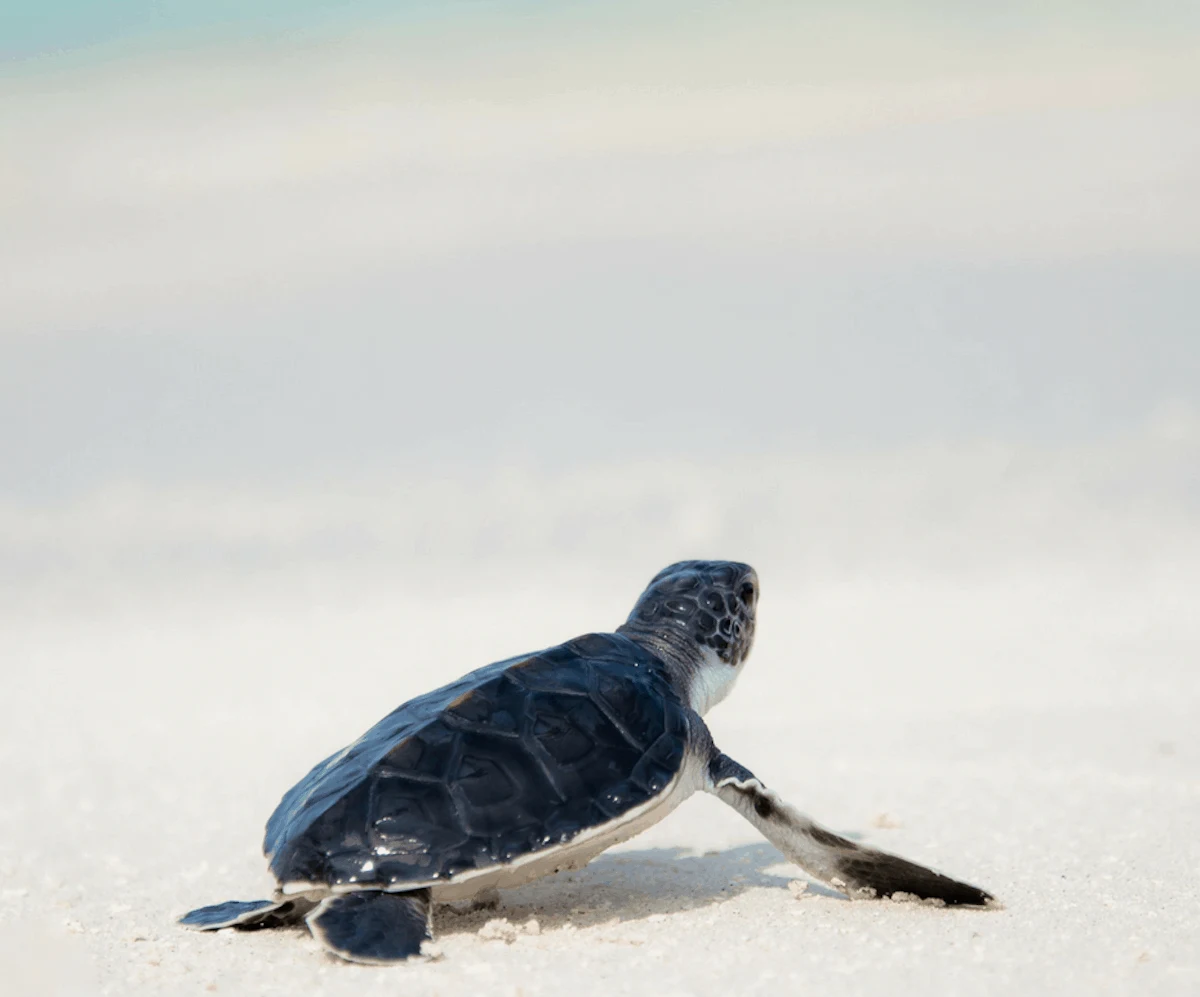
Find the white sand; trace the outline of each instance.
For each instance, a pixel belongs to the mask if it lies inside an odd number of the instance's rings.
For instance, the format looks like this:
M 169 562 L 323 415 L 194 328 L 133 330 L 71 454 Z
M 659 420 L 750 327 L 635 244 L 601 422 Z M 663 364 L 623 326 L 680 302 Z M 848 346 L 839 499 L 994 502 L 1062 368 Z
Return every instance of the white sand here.
M 0 994 L 561 994 L 1200 993 L 1200 419 L 1196 261 L 1200 250 L 1200 62 L 1184 5 L 1054 5 L 946 16 L 949 5 L 726 4 L 638 4 L 454 6 L 455 17 L 323 41 L 315 37 L 20 64 L 0 99 Z M 489 661 L 620 623 L 651 573 L 671 560 L 701 556 L 750 560 L 764 582 L 759 644 L 736 693 L 709 718 L 719 745 L 829 827 L 990 888 L 1007 906 L 995 913 L 851 902 L 811 885 L 719 801 L 702 797 L 586 869 L 508 893 L 498 912 L 437 916 L 441 961 L 380 971 L 333 962 L 301 930 L 193 935 L 172 922 L 192 906 L 268 894 L 261 829 L 282 791 L 404 699 Z M 1075 440 L 1073 450 L 981 444 L 855 456 L 848 440 L 884 447 L 933 440 Z M 721 464 L 716 456 L 770 451 L 785 456 Z M 539 6 L 590 12 L 537 21 Z M 406 480 L 369 479 L 382 468 L 408 468 Z M 514 453 L 559 472 L 522 472 Z M 596 468 L 604 454 L 645 463 Z M 447 480 L 430 467 L 473 467 Z
M 50 513 L 8 509 L 1 518 L 8 565 L 1 651 L 6 679 L 0 742 L 0 901 L 6 993 L 616 994 L 873 993 L 1192 993 L 1200 991 L 1200 753 L 1195 726 L 1200 710 L 1200 529 L 1186 485 L 1168 490 L 1163 469 L 1194 466 L 1196 436 L 1068 457 L 1012 451 L 999 463 L 977 453 L 759 467 L 746 488 L 715 486 L 698 513 L 685 468 L 646 484 L 637 468 L 611 472 L 621 499 L 596 495 L 586 475 L 528 483 L 533 494 L 552 494 L 538 517 L 520 518 L 522 488 L 511 479 L 433 499 L 420 515 L 434 539 L 493 516 L 447 554 L 391 534 L 380 508 L 417 516 L 411 491 L 378 489 L 376 513 L 293 495 L 308 515 L 289 518 L 262 495 L 187 506 L 178 495 L 124 495 L 115 517 L 101 501 Z M 292 780 L 404 699 L 482 662 L 618 623 L 657 562 L 688 554 L 722 554 L 756 561 L 764 582 L 759 644 L 740 687 L 708 718 L 721 746 L 830 827 L 986 886 L 1006 903 L 1003 912 L 961 912 L 844 900 L 822 888 L 788 889 L 800 874 L 720 802 L 704 796 L 584 870 L 506 893 L 497 912 L 437 915 L 442 960 L 393 970 L 350 966 L 328 959 L 303 930 L 195 935 L 171 923 L 192 905 L 265 895 L 270 886 L 258 851 L 263 820 Z M 376 531 L 364 545 L 385 555 L 330 553 L 329 519 Z M 507 586 L 488 534 L 529 548 Z

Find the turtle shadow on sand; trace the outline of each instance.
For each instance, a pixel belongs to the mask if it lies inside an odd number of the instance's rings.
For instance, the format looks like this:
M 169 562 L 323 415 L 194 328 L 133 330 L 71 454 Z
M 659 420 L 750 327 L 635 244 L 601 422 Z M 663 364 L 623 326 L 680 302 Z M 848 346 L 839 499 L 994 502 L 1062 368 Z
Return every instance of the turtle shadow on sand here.
M 719 903 L 756 888 L 786 889 L 793 876 L 778 875 L 766 870 L 788 863 L 778 850 L 766 843 L 754 843 L 705 854 L 678 847 L 635 850 L 600 856 L 583 869 L 553 875 L 521 887 L 501 891 L 497 907 L 463 910 L 461 905 L 437 907 L 435 928 L 439 936 L 478 932 L 490 919 L 502 917 L 516 923 L 535 917 L 543 929 L 555 929 L 569 924 L 584 928 L 614 921 L 634 921 L 657 915 L 667 915 Z M 799 876 L 812 894 L 843 900 L 844 896 Z

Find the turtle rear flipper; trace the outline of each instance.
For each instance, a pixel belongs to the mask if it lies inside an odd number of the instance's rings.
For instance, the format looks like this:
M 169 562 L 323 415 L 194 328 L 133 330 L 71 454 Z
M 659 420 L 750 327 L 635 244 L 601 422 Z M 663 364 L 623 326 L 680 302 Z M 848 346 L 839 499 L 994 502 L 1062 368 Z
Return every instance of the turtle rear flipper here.
M 307 921 L 313 936 L 333 954 L 347 961 L 371 964 L 384 964 L 402 961 L 421 954 L 422 943 L 431 940 L 431 893 L 429 888 L 400 893 L 391 893 L 377 890 L 352 892 L 328 897 L 308 916 Z
M 236 927 L 243 930 L 254 930 L 279 927 L 300 923 L 313 908 L 314 902 L 301 898 L 291 898 L 282 900 L 229 901 L 196 909 L 179 918 L 178 923 L 186 927 L 202 931 L 216 930 L 228 927 Z

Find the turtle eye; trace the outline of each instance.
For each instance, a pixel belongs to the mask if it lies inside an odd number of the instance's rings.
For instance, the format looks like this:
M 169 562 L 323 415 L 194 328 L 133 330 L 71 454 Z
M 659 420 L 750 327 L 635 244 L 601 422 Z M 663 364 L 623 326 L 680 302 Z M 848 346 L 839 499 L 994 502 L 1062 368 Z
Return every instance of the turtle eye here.
M 750 583 L 745 583 L 739 591 L 739 597 L 744 604 L 749 607 L 753 606 L 755 594 L 754 586 Z

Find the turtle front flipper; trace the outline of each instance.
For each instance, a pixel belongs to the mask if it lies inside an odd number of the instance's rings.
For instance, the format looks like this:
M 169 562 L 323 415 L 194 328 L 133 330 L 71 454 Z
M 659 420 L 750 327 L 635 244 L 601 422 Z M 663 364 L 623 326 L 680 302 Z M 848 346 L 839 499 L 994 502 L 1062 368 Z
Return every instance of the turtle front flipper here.
M 196 909 L 178 918 L 178 923 L 191 929 L 205 931 L 233 927 L 245 930 L 253 930 L 286 926 L 301 922 L 315 904 L 300 897 L 280 900 L 230 901 Z
M 992 896 L 987 892 L 891 854 L 859 845 L 822 827 L 769 790 L 751 772 L 724 754 L 714 752 L 708 768 L 708 789 L 754 824 L 785 856 L 808 873 L 855 898 L 919 899 L 954 906 L 998 906 Z
M 371 964 L 384 964 L 398 962 L 421 954 L 422 943 L 431 940 L 431 893 L 428 888 L 402 893 L 391 893 L 378 890 L 352 892 L 328 897 L 308 916 L 307 922 L 314 937 L 333 954 L 347 961 Z

